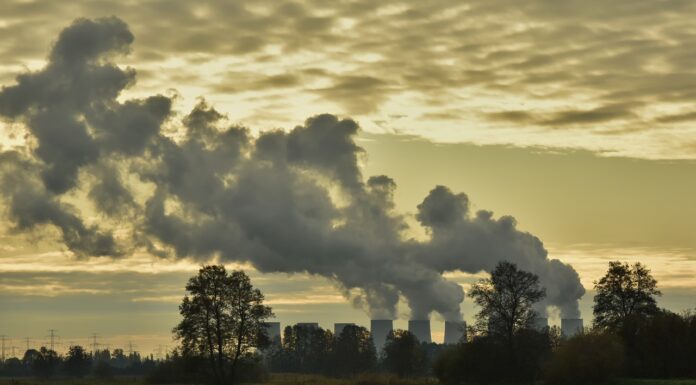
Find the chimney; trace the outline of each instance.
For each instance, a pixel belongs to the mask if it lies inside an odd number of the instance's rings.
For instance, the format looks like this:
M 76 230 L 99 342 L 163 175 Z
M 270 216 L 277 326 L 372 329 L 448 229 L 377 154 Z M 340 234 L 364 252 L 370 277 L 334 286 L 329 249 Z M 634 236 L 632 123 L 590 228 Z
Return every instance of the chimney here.
M 415 335 L 419 342 L 423 342 L 430 343 L 432 342 L 431 336 L 430 325 L 430 320 L 409 320 L 408 325 L 408 331 Z
M 561 331 L 563 336 L 567 337 L 571 337 L 579 333 L 583 332 L 583 319 L 561 319 Z
M 335 323 L 334 326 L 334 336 L 336 337 L 340 336 L 343 330 L 346 326 L 355 326 L 355 324 L 353 323 Z
M 280 344 L 281 340 L 281 333 L 280 322 L 266 322 L 266 332 L 272 344 Z
M 456 344 L 463 340 L 466 336 L 466 323 L 463 321 L 445 321 L 445 325 L 444 344 Z
M 371 333 L 373 340 L 375 346 L 377 350 L 377 354 L 379 355 L 385 344 L 388 335 L 393 329 L 393 320 L 371 320 Z
M 548 318 L 544 317 L 535 317 L 532 325 L 533 329 L 540 331 L 544 331 L 545 330 L 549 327 Z

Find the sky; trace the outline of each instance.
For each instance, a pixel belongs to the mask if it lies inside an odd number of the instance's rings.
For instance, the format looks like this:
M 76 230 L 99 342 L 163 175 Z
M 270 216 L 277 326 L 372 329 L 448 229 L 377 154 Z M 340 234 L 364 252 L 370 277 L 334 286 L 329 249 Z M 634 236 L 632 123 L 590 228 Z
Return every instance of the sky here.
M 171 335 L 186 280 L 204 263 L 217 262 L 246 270 L 265 293 L 281 324 L 317 321 L 326 328 L 339 321 L 369 325 L 370 317 L 395 318 L 399 328 L 411 317 L 432 316 L 434 340 L 442 340 L 443 319 L 462 317 L 471 323 L 476 310 L 463 293 L 498 260 L 509 259 L 539 274 L 548 286 L 551 324 L 558 324 L 562 314 L 578 314 L 590 323 L 593 281 L 601 277 L 610 259 L 646 263 L 664 292 L 658 305 L 677 311 L 696 307 L 696 133 L 694 104 L 696 29 L 690 19 L 696 5 L 688 1 L 505 1 L 251 1 L 5 1 L 0 4 L 0 201 L 0 330 L 16 348 L 45 343 L 48 329 L 57 329 L 61 344 L 85 343 L 94 332 L 105 346 L 124 347 L 130 342 L 146 353 L 174 347 Z

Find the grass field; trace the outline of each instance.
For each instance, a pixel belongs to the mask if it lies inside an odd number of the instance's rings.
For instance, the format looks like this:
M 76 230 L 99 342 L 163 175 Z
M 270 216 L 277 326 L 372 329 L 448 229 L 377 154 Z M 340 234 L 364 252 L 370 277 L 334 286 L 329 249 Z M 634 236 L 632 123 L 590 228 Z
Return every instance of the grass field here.
M 396 377 L 383 375 L 366 375 L 348 379 L 338 379 L 315 375 L 287 374 L 273 374 L 265 383 L 255 385 L 438 385 L 437 379 L 400 379 Z M 118 377 L 111 379 L 96 379 L 92 378 L 74 379 L 59 379 L 39 380 L 31 378 L 23 378 L 13 379 L 0 377 L 0 385 L 148 385 L 143 378 L 135 377 Z M 678 380 L 663 380 L 621 379 L 614 385 L 696 385 L 696 379 Z

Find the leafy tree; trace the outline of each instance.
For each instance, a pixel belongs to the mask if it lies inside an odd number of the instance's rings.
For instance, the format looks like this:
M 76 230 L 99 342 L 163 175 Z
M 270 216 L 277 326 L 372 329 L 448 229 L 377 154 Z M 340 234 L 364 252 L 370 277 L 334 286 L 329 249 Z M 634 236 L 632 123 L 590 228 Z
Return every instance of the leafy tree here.
M 87 374 L 91 366 L 91 361 L 90 357 L 87 353 L 82 346 L 76 345 L 70 347 L 67 355 L 65 358 L 64 364 L 65 372 L 69 375 L 77 377 L 82 377 Z
M 215 381 L 219 384 L 235 382 L 236 370 L 241 357 L 252 349 L 261 347 L 267 341 L 265 320 L 273 316 L 271 308 L 263 304 L 264 296 L 259 290 L 253 287 L 249 278 L 243 271 L 234 271 L 228 274 L 224 266 L 220 265 L 203 266 L 197 275 L 191 278 L 186 286 L 187 293 L 179 308 L 183 319 L 174 329 L 175 337 L 181 341 L 183 355 L 206 356 Z
M 487 330 L 488 334 L 502 338 L 512 345 L 513 337 L 518 331 L 530 328 L 536 316 L 532 306 L 546 296 L 545 289 L 540 286 L 538 276 L 526 271 L 519 270 L 515 264 L 507 262 L 499 262 L 489 278 L 481 279 L 478 283 L 474 284 L 468 294 L 481 309 L 477 316 L 477 327 L 481 330 Z
M 283 355 L 280 357 L 283 361 L 281 365 L 273 365 L 278 366 L 289 372 L 310 373 L 327 373 L 329 368 L 329 361 L 331 356 L 334 339 L 333 334 L 329 331 L 316 327 L 305 325 L 296 325 L 286 327 L 284 331 L 283 346 Z
M 627 263 L 622 263 L 618 261 L 612 261 L 605 276 L 595 283 L 595 289 L 597 293 L 594 298 L 594 326 L 616 330 L 632 317 L 643 317 L 656 314 L 658 310 L 655 297 L 662 294 L 657 288 L 657 282 L 643 264 L 635 263 L 632 267 Z
M 33 374 L 38 377 L 43 378 L 51 378 L 55 373 L 56 369 L 60 363 L 60 359 L 55 351 L 48 349 L 45 347 L 41 347 L 39 351 L 32 349 L 28 350 L 25 354 L 24 359 L 25 363 L 30 367 Z
M 387 370 L 401 377 L 412 377 L 426 374 L 428 364 L 426 354 L 421 344 L 415 336 L 408 331 L 402 330 L 397 330 L 389 333 L 383 351 L 383 364 Z
M 576 335 L 567 340 L 561 342 L 546 366 L 544 373 L 544 382 L 551 385 L 560 384 L 578 385 L 585 384 L 598 384 L 607 383 L 621 375 L 624 359 L 624 349 L 619 338 L 613 334 L 606 333 L 594 332 Z
M 353 325 L 346 325 L 338 336 L 336 336 L 333 351 L 333 368 L 338 375 L 352 375 L 373 370 L 377 362 L 376 350 L 374 346 L 370 332 L 366 328 Z

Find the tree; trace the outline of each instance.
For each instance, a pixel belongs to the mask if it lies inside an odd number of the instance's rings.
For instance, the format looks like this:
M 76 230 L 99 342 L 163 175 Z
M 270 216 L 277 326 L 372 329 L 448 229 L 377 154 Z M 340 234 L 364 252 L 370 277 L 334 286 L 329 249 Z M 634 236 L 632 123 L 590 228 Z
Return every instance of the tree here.
M 332 333 L 319 327 L 304 325 L 287 326 L 284 331 L 283 345 L 283 355 L 279 357 L 282 361 L 279 366 L 288 372 L 311 373 L 326 373 L 329 368 L 328 364 L 330 357 L 334 338 Z
M 228 274 L 224 266 L 220 265 L 203 266 L 196 275 L 189 280 L 186 286 L 187 293 L 179 308 L 183 319 L 174 329 L 175 337 L 181 341 L 183 354 L 206 357 L 214 379 L 219 384 L 235 383 L 237 367 L 241 357 L 253 349 L 262 347 L 267 341 L 265 320 L 273 316 L 271 308 L 263 304 L 264 295 L 252 286 L 250 279 L 243 271 L 234 271 Z
M 28 350 L 25 354 L 24 359 L 25 363 L 27 363 L 34 375 L 41 378 L 49 378 L 53 376 L 60 362 L 60 358 L 54 350 L 47 349 L 46 347 L 41 347 L 39 351 L 32 349 Z
M 67 356 L 65 358 L 64 364 L 65 372 L 69 375 L 77 377 L 83 377 L 89 370 L 91 366 L 91 361 L 89 355 L 85 351 L 82 346 L 76 345 L 74 346 L 70 346 Z
M 644 317 L 657 314 L 658 310 L 654 297 L 662 294 L 657 288 L 657 282 L 643 264 L 635 263 L 632 267 L 627 263 L 622 263 L 618 261 L 612 261 L 605 276 L 595 283 L 594 287 L 597 293 L 594 298 L 594 326 L 616 330 L 632 317 Z
M 334 362 L 332 366 L 336 374 L 345 376 L 352 375 L 373 370 L 375 368 L 377 359 L 376 354 L 376 350 L 370 333 L 366 328 L 354 325 L 347 325 L 335 339 L 333 351 Z
M 474 284 L 468 294 L 481 309 L 477 316 L 477 327 L 481 330 L 485 329 L 489 335 L 500 337 L 512 345 L 514 335 L 519 331 L 530 328 L 536 316 L 533 305 L 545 297 L 546 293 L 544 288 L 540 287 L 538 276 L 526 271 L 519 270 L 515 264 L 507 262 L 499 262 L 489 278 L 481 279 L 478 283 Z
M 383 363 L 386 369 L 391 372 L 396 374 L 400 377 L 410 377 L 424 375 L 428 366 L 426 354 L 421 344 L 413 334 L 408 331 L 402 330 L 397 330 L 389 333 L 383 351 Z

